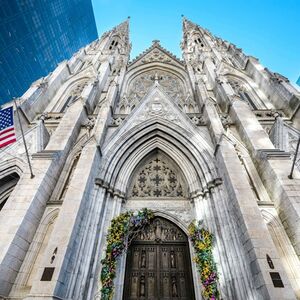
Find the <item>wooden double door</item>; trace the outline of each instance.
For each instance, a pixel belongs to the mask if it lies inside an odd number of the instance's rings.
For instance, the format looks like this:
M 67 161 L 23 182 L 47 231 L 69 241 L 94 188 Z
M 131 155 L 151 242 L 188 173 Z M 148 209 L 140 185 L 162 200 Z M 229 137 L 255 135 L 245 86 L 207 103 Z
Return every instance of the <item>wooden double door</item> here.
M 123 300 L 195 300 L 188 243 L 186 235 L 174 224 L 162 218 L 156 218 L 151 225 L 138 235 L 132 243 L 128 251 L 127 256 Z

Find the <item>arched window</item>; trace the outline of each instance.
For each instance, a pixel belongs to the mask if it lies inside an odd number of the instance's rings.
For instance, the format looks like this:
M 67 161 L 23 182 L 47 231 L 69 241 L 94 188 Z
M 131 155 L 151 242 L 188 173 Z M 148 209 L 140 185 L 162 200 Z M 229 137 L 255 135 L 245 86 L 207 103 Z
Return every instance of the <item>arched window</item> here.
M 87 81 L 83 81 L 83 82 L 77 84 L 72 90 L 70 94 L 67 98 L 62 107 L 60 110 L 60 112 L 65 112 L 66 110 L 70 105 L 78 100 L 84 88 L 87 84 Z
M 120 115 L 121 114 L 125 114 L 126 110 L 125 111 L 125 107 L 126 106 L 122 105 L 119 110 Z
M 194 41 L 196 45 L 197 44 L 198 44 L 202 47 L 204 47 L 204 45 L 202 41 L 198 36 Z
M 114 39 L 114 41 L 113 39 L 109 47 L 109 50 L 114 50 L 118 45 L 118 41 Z
M 68 175 L 64 184 L 61 192 L 59 198 L 60 200 L 64 199 L 66 193 L 70 185 L 71 179 L 72 179 L 77 165 L 81 154 L 80 152 L 74 159 L 72 163 L 71 168 L 69 171 Z
M 194 106 L 191 104 L 189 104 L 189 113 L 194 113 L 195 111 Z
M 201 40 L 202 39 L 198 38 L 198 41 L 201 47 L 204 47 L 204 45 Z
M 248 104 L 252 109 L 256 110 L 257 108 L 256 104 L 254 102 L 253 97 L 251 94 L 251 93 L 245 85 L 244 83 L 237 80 L 231 79 L 228 80 L 228 81 L 231 86 L 235 92 L 235 93 L 239 95 L 241 99 L 248 103 Z
M 109 46 L 109 50 L 112 50 L 115 42 L 114 39 L 111 43 L 110 48 Z
M 0 212 L 4 206 L 17 183 L 20 177 L 16 172 L 14 172 L 0 179 Z

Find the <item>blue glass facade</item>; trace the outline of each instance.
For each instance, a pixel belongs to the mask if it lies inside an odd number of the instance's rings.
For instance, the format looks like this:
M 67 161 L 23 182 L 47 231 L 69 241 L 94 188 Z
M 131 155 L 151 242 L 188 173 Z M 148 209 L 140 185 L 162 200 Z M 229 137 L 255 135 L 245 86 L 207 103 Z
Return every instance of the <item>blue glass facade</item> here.
M 32 82 L 54 70 L 57 64 L 63 60 L 71 57 L 78 49 L 94 40 L 98 37 L 91 0 L 0 0 L 0 105 L 14 97 L 21 96 L 29 87 Z

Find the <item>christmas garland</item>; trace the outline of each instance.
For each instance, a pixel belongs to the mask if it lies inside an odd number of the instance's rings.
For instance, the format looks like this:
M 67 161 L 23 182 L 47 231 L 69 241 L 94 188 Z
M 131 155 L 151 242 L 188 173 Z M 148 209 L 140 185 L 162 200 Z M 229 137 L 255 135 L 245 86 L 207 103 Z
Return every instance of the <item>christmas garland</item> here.
M 150 221 L 155 217 L 152 211 L 145 208 L 135 213 L 128 211 L 123 213 L 116 217 L 111 221 L 111 225 L 108 231 L 108 234 L 106 239 L 107 243 L 105 258 L 101 260 L 102 265 L 101 276 L 102 287 L 101 292 L 101 300 L 111 300 L 113 296 L 114 289 L 114 285 L 113 281 L 116 275 L 116 271 L 117 261 L 123 252 L 127 250 L 133 238 L 146 226 L 150 224 Z
M 189 235 L 196 253 L 194 260 L 197 266 L 200 276 L 203 287 L 204 288 L 202 293 L 204 298 L 211 300 L 215 300 L 220 298 L 220 294 L 218 288 L 218 276 L 217 267 L 213 257 L 212 250 L 213 242 L 214 238 L 212 234 L 207 230 L 201 227 L 202 222 L 200 220 L 198 223 L 192 222 L 189 226 Z

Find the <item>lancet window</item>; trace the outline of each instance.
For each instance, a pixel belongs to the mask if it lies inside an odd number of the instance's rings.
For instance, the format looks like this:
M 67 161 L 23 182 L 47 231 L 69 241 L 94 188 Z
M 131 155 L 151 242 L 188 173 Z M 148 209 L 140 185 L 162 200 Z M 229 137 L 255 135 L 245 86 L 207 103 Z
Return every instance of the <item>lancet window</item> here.
M 111 50 L 115 49 L 118 45 L 118 41 L 114 40 L 113 40 L 110 45 L 109 48 L 109 50 Z
M 247 88 L 242 82 L 235 80 L 231 79 L 230 78 L 229 83 L 237 95 L 239 95 L 241 99 L 248 103 L 251 108 L 253 109 L 257 109 L 257 107 L 255 103 L 252 95 Z
M 6 203 L 9 197 L 16 185 L 19 179 L 20 178 L 18 174 L 14 172 L 14 173 L 8 175 L 0 179 L 0 212 Z
M 64 104 L 60 110 L 60 112 L 65 112 L 68 107 L 70 106 L 79 99 L 82 92 L 84 88 L 87 84 L 87 82 L 86 81 L 78 83 L 75 87 L 74 87 L 69 95 L 66 100 Z
M 204 47 L 204 45 L 202 41 L 198 36 L 194 41 L 196 45 L 197 44 L 198 44 L 202 47 Z

